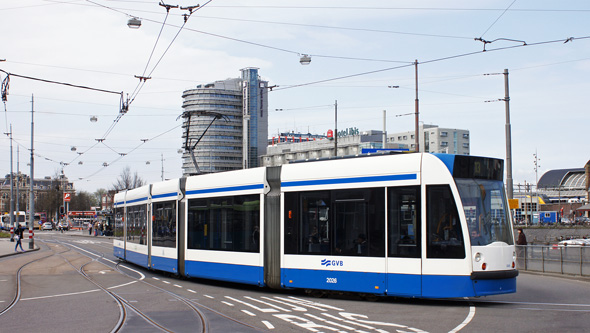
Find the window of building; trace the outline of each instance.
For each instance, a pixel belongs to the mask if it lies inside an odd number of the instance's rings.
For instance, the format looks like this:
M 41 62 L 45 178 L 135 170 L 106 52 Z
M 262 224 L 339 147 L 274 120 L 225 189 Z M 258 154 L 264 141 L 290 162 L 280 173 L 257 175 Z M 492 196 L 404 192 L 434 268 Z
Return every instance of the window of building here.
M 463 143 L 463 147 L 465 148 L 469 148 L 469 143 Z
M 464 139 L 469 139 L 469 134 L 468 133 L 464 133 L 463 136 Z
M 441 131 L 440 133 L 440 137 L 446 137 L 448 136 L 448 132 L 444 131 Z
M 405 140 L 407 140 L 407 135 L 404 135 L 403 138 Z
M 444 141 L 443 140 L 440 144 L 441 147 L 447 147 L 448 146 L 448 142 Z

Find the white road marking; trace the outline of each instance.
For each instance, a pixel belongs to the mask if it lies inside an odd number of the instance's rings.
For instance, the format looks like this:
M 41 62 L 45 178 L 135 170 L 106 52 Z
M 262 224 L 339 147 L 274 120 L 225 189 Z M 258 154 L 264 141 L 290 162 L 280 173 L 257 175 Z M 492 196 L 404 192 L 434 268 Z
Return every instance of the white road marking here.
M 244 298 L 257 302 L 261 303 L 268 306 L 275 308 L 281 311 L 287 312 L 291 312 L 291 310 L 285 309 L 275 305 L 271 304 L 270 303 L 255 299 L 255 298 L 247 296 L 244 296 Z
M 183 287 L 177 284 L 174 284 L 172 285 L 178 288 L 183 288 Z
M 270 308 L 261 308 L 247 302 L 242 301 L 229 296 L 224 296 L 227 298 L 235 302 L 237 302 L 247 306 L 264 313 L 273 313 L 278 312 L 278 310 Z
M 294 312 L 295 311 L 306 312 L 307 310 L 308 309 L 299 306 L 282 301 L 280 301 L 276 299 L 264 296 L 260 298 L 266 299 L 270 301 L 276 302 L 284 305 L 292 307 Z
M 302 299 L 290 296 L 287 298 L 277 297 L 275 298 L 283 300 L 287 302 L 291 302 L 297 304 L 307 307 L 313 308 L 322 311 L 333 310 L 340 311 L 344 311 L 344 309 L 339 308 L 328 305 L 323 304 Z
M 113 286 L 105 289 L 114 289 L 129 285 L 136 283 L 138 281 L 132 281 L 130 282 L 119 285 L 115 286 Z
M 188 291 L 192 293 L 196 293 L 196 291 L 189 289 L 187 289 Z
M 590 308 L 589 310 L 584 310 L 566 309 L 556 309 L 538 308 L 517 308 L 520 310 L 540 311 L 562 312 L 590 312 Z
M 470 302 L 470 307 L 468 316 L 465 319 L 462 323 L 452 330 L 448 332 L 451 333 L 455 333 L 461 330 L 462 329 L 471 322 L 475 315 L 476 311 L 476 310 L 475 306 L 471 303 Z
M 156 277 L 152 277 L 152 279 L 157 280 L 159 281 L 160 279 Z
M 224 301 L 220 302 L 222 303 L 232 307 L 234 306 L 234 304 Z
M 69 245 L 84 252 L 88 253 L 88 254 L 101 259 L 105 261 L 109 262 L 115 265 L 117 264 L 116 262 L 106 258 L 100 256 L 88 251 L 74 245 L 70 244 Z M 141 276 L 140 277 L 139 280 L 143 280 L 145 277 L 145 275 L 138 271 L 126 266 L 122 265 L 120 265 L 120 266 L 125 268 L 136 273 Z
M 93 290 L 89 290 L 80 292 L 61 294 L 53 295 L 34 297 L 28 298 L 21 298 L 20 300 L 24 301 L 31 300 L 43 299 L 50 298 L 60 297 L 78 295 L 83 294 L 100 291 L 100 289 L 91 289 Z
M 165 280 L 162 280 L 162 282 L 166 284 L 170 284 L 170 282 Z
M 206 297 L 212 299 L 216 298 L 215 297 L 207 295 L 203 295 Z
M 321 321 L 325 322 L 334 326 L 336 326 L 344 328 L 348 330 L 355 330 L 355 328 L 341 324 L 331 321 L 321 318 L 321 317 L 310 314 L 305 314 L 305 315 L 315 319 Z
M 505 301 L 491 301 L 479 300 L 476 302 L 481 303 L 490 303 L 507 304 L 511 304 L 532 305 L 540 305 L 561 306 L 582 307 L 590 307 L 590 304 L 574 304 L 568 303 L 549 303 L 531 302 L 527 302 Z
M 262 321 L 263 324 L 269 329 L 273 329 L 275 328 L 270 322 L 266 321 Z
M 249 311 L 245 310 L 241 310 L 241 311 L 250 316 L 255 316 L 257 315 Z

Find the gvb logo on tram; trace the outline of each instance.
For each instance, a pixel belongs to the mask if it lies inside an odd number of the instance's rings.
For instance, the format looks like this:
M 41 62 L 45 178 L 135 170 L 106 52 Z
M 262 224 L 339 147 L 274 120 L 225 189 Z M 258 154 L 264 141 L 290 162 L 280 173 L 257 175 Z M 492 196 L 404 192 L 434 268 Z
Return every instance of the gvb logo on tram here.
M 331 266 L 344 266 L 343 261 L 333 260 L 326 259 L 322 259 L 321 261 L 321 265 L 328 267 Z

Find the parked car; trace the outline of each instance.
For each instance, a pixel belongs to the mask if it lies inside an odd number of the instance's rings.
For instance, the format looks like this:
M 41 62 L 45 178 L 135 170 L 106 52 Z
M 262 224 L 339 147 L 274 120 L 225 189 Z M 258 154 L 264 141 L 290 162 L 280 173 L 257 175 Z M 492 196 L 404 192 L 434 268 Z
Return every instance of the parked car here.
M 586 246 L 590 246 L 590 239 L 567 239 L 569 240 L 564 240 L 552 245 L 552 249 L 556 249 L 564 247 L 575 247 Z
M 44 222 L 42 226 L 42 230 L 53 230 L 53 224 L 50 222 Z

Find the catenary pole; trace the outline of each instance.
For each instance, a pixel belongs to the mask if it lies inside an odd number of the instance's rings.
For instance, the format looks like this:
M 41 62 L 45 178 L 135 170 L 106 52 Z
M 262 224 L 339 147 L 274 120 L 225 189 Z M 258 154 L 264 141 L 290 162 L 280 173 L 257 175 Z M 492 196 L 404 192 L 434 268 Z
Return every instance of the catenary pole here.
M 35 207 L 34 188 L 34 150 L 33 146 L 34 140 L 34 97 L 32 94 L 31 105 L 31 139 L 30 162 L 30 169 L 29 208 L 29 223 L 28 227 L 29 231 L 29 249 L 34 249 L 34 232 L 33 234 L 34 226 Z
M 505 96 L 504 101 L 505 101 L 506 117 L 506 123 L 505 127 L 506 137 L 506 187 L 507 195 L 508 199 L 513 199 L 513 189 L 512 166 L 511 139 L 510 109 L 509 85 L 508 74 L 509 76 L 508 69 L 504 69 L 505 92 Z

